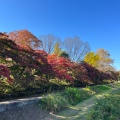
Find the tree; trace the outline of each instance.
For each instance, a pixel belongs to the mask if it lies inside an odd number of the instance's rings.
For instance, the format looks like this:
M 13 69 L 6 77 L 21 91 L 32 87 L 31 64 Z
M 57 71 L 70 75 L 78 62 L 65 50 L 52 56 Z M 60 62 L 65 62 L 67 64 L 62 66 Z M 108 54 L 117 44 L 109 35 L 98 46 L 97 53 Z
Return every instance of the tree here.
M 44 35 L 40 36 L 40 40 L 42 41 L 42 45 L 41 48 L 49 54 L 52 54 L 54 50 L 54 47 L 57 42 L 60 42 L 60 38 L 57 37 L 51 34 L 47 34 L 49 35 Z
M 55 54 L 59 56 L 60 57 L 69 58 L 69 54 L 61 49 L 59 43 L 57 42 L 54 47 L 54 51 L 53 54 Z
M 61 57 L 68 58 L 69 58 L 69 54 L 67 52 L 63 51 L 62 51 L 59 56 Z
M 45 81 L 49 80 L 48 77 L 48 76 L 52 76 L 52 69 L 50 65 L 48 64 L 47 59 L 47 53 L 43 52 L 45 51 L 39 50 L 25 49 L 18 45 L 13 41 L 9 39 L 3 38 L 4 37 L 0 38 L 0 58 L 4 59 L 4 61 L 8 60 L 8 58 L 11 59 L 13 64 L 10 66 L 9 67 L 11 74 L 14 78 L 14 82 L 17 84 L 18 83 L 22 84 L 24 87 L 24 85 L 28 85 L 35 82 L 35 76 L 36 74 L 39 78 L 39 80 Z
M 60 55 L 62 51 L 60 47 L 59 48 L 59 43 L 57 42 L 54 47 L 53 55 L 54 54 L 55 54 L 59 56 Z
M 98 65 L 97 68 L 102 71 L 114 71 L 114 67 L 112 66 L 113 62 L 114 62 L 112 58 L 110 58 L 110 55 L 108 51 L 103 49 L 99 49 L 98 51 L 97 49 L 96 55 L 100 56 L 99 57 Z
M 85 55 L 84 60 L 86 62 L 94 67 L 97 67 L 98 66 L 99 56 L 100 55 L 93 53 L 95 52 L 89 52 L 89 53 Z
M 40 47 L 41 43 L 41 41 L 31 33 L 27 30 L 19 30 L 17 31 L 11 32 L 7 35 L 10 37 L 8 38 L 12 40 L 17 44 L 24 48 L 31 49 L 38 49 Z
M 87 54 L 90 50 L 90 48 L 88 43 L 86 42 L 81 41 L 79 37 L 77 36 L 73 38 L 66 38 L 64 42 L 64 47 L 65 51 L 69 54 L 70 59 L 75 62 L 80 62 L 86 53 Z
M 53 54 L 52 55 L 48 55 L 47 59 L 49 64 L 52 66 L 54 73 L 55 78 L 59 79 L 59 80 L 63 79 L 64 80 L 73 81 L 74 79 L 72 75 L 71 74 L 72 69 L 73 65 L 71 61 L 70 60 L 63 57 L 58 57 L 57 55 Z

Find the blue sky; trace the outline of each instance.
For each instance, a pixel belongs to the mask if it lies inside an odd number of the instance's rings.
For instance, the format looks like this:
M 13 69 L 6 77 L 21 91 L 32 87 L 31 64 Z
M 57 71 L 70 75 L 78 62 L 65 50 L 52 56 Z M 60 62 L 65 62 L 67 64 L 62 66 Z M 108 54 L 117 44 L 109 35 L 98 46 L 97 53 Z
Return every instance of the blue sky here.
M 120 0 L 0 0 L 0 31 L 3 32 L 8 32 L 16 30 L 24 29 L 28 29 L 31 32 L 38 37 L 41 35 L 48 34 L 50 33 L 60 37 L 63 39 L 66 37 L 72 37 L 76 36 L 76 35 L 80 37 L 82 41 L 88 41 L 91 47 L 91 51 L 95 51 L 100 48 L 105 48 L 103 49 L 108 50 L 111 55 L 111 58 L 115 59 L 114 60 L 114 66 L 118 69 L 116 70 L 120 70 L 120 56 L 119 58 L 120 48 Z

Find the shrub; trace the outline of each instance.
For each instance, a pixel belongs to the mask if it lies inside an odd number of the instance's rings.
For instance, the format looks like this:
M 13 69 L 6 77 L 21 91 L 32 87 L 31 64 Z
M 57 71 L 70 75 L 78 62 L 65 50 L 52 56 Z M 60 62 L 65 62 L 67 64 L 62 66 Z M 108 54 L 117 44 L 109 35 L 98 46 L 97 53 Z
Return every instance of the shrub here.
M 73 105 L 74 104 L 78 103 L 80 100 L 81 99 L 80 90 L 76 88 L 74 88 L 68 87 L 70 88 L 66 88 L 64 94 L 65 98 L 69 101 L 69 103 Z
M 39 103 L 40 107 L 41 108 L 55 113 L 56 112 L 57 112 L 66 108 L 70 105 L 74 105 L 80 102 L 85 99 L 86 99 L 91 96 L 92 96 L 93 92 L 92 91 L 87 89 L 83 89 L 73 88 L 69 87 L 68 89 L 67 87 L 63 93 L 58 93 L 48 94 L 48 95 L 43 97 L 40 101 Z
M 61 93 L 55 93 L 57 94 L 54 93 L 52 94 L 50 94 L 44 97 L 42 97 L 44 98 L 40 100 L 40 104 L 39 104 L 42 109 L 48 110 L 52 112 L 56 112 L 61 110 L 67 107 L 68 105 L 68 101 L 63 97 Z
M 92 94 L 91 90 L 82 89 L 74 88 L 68 87 L 70 88 L 66 88 L 64 94 L 65 98 L 68 100 L 71 105 L 74 105 L 80 102 L 85 99 L 90 97 Z
M 93 111 L 88 114 L 87 119 L 90 120 L 120 120 L 120 96 L 118 95 L 106 95 L 108 96 L 104 96 L 104 98 L 103 98 L 97 102 L 97 103 L 94 107 Z

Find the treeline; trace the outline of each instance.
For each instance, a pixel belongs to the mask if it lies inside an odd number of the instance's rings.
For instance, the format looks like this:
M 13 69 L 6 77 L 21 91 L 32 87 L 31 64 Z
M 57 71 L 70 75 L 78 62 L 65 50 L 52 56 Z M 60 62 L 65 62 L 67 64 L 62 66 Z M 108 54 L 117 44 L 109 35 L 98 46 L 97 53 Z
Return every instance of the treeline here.
M 118 75 L 120 74 L 114 70 L 106 70 L 106 72 L 104 68 L 104 71 L 97 69 L 98 65 L 97 64 L 98 60 L 100 64 L 100 55 L 96 60 L 93 56 L 94 62 L 90 63 L 92 58 L 90 55 L 92 53 L 88 53 L 90 49 L 90 48 L 88 44 L 89 43 L 83 42 L 77 37 L 73 38 L 67 38 L 64 44 L 66 47 L 65 46 L 63 50 L 61 49 L 59 40 L 54 41 L 54 37 L 50 35 L 48 40 L 48 36 L 42 36 L 40 40 L 27 30 L 22 30 L 18 31 L 12 32 L 8 34 L 4 33 L 0 33 L 0 85 L 1 89 L 0 90 L 0 94 L 9 92 L 8 88 L 10 88 L 7 86 L 19 86 L 22 88 L 26 88 L 30 86 L 35 87 L 42 87 L 43 84 L 50 83 L 50 80 L 54 80 L 58 82 L 62 81 L 66 81 L 72 85 L 77 86 L 81 85 L 98 84 L 104 83 L 104 80 L 118 80 Z M 81 59 L 84 58 L 83 60 Z

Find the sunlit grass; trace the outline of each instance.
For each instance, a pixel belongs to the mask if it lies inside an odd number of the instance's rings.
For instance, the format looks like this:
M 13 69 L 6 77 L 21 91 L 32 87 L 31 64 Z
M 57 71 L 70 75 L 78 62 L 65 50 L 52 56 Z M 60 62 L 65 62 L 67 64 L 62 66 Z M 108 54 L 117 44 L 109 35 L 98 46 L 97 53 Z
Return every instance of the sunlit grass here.
M 108 95 L 111 95 L 112 96 L 118 92 L 116 91 L 119 91 L 119 88 L 118 87 L 114 88 L 113 86 L 105 85 L 99 85 L 95 86 L 88 86 L 85 88 L 81 88 L 88 92 L 91 91 L 93 92 L 92 97 L 88 99 L 87 98 L 83 100 L 85 101 L 81 101 L 77 104 L 73 106 L 68 106 L 68 108 L 64 110 L 59 112 L 56 114 L 54 114 L 55 117 L 60 120 L 87 120 L 87 117 L 90 111 L 91 112 L 93 109 L 93 107 L 97 100 L 101 100 L 104 95 L 110 96 Z M 92 120 L 96 120 L 98 119 L 94 119 Z M 112 119 L 110 120 L 114 120 L 116 119 Z M 119 94 L 120 94 L 120 93 L 117 93 Z M 107 120 L 106 118 L 105 120 Z
M 119 111 L 120 107 L 120 96 L 116 95 L 111 94 L 113 95 L 107 94 L 109 95 L 104 96 L 102 99 L 98 100 L 96 105 L 95 105 L 93 109 L 87 116 L 87 120 L 119 120 L 120 118 L 120 109 Z
M 116 82 L 118 83 L 114 83 L 115 86 L 120 87 L 120 83 Z
M 111 89 L 112 88 L 106 85 L 96 85 L 98 86 L 93 86 L 88 88 L 90 89 L 97 93 L 100 93 Z

